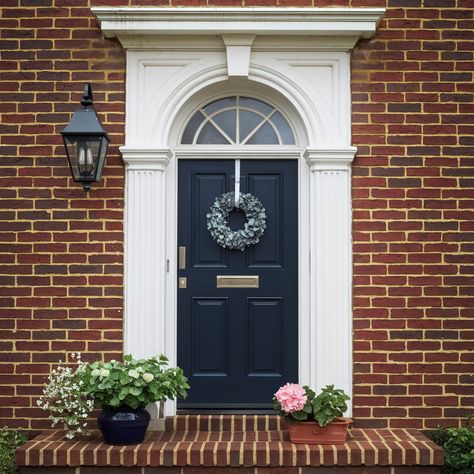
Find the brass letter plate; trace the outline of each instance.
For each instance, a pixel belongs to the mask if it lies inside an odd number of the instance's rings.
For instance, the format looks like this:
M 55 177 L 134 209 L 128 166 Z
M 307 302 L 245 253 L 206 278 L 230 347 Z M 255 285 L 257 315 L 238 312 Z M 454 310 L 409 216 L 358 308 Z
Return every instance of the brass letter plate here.
M 259 288 L 259 275 L 216 275 L 216 288 Z

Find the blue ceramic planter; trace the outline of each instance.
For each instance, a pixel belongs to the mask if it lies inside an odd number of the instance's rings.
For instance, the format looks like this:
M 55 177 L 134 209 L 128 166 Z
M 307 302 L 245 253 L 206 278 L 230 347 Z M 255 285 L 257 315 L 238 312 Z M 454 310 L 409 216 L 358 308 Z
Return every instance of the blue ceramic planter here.
M 142 442 L 145 436 L 150 420 L 150 415 L 144 408 L 133 409 L 127 406 L 122 406 L 117 408 L 104 407 L 97 419 L 99 428 L 106 444 L 117 445 L 129 445 L 138 444 Z

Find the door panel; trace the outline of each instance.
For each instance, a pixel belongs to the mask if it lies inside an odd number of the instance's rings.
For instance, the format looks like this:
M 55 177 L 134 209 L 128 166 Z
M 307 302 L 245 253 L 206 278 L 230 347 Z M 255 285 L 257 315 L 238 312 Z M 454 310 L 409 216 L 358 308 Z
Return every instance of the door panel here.
M 187 277 L 187 288 L 178 290 L 178 363 L 189 377 L 191 388 L 187 399 L 178 402 L 178 408 L 271 408 L 274 391 L 287 382 L 298 382 L 298 315 L 297 162 L 290 160 L 241 160 L 241 192 L 250 192 L 262 202 L 267 214 L 267 227 L 258 244 L 248 247 L 244 251 L 223 249 L 213 241 L 207 229 L 207 214 L 216 197 L 234 189 L 234 160 L 179 160 L 178 245 L 187 248 L 187 264 L 185 269 L 179 270 L 178 277 Z M 259 288 L 216 288 L 216 275 L 259 275 Z M 232 228 L 239 228 L 246 219 L 236 211 L 231 213 L 230 223 Z
M 229 317 L 228 310 L 228 298 L 193 298 L 192 318 L 191 345 L 193 349 L 192 364 L 192 376 L 206 375 L 223 376 L 227 376 L 228 358 L 228 321 Z
M 247 335 L 248 347 L 248 352 L 247 356 L 248 366 L 247 370 L 249 376 L 272 376 L 281 377 L 282 369 L 283 365 L 281 348 L 283 345 L 283 317 L 282 298 L 247 298 L 247 325 L 248 331 Z
M 203 267 L 227 267 L 225 250 L 217 245 L 209 245 L 209 233 L 206 226 L 201 225 L 206 214 L 214 201 L 213 196 L 218 196 L 225 192 L 227 177 L 224 173 L 206 174 L 195 173 L 192 177 L 191 199 L 189 204 L 192 206 L 192 212 L 190 216 L 192 221 L 193 237 L 191 241 L 191 246 L 192 264 L 194 268 Z
M 265 202 L 265 207 L 268 221 L 273 224 L 267 227 L 264 234 L 266 238 L 262 238 L 258 245 L 252 246 L 247 249 L 247 264 L 249 268 L 270 267 L 283 267 L 283 243 L 284 233 L 282 228 L 284 220 L 284 206 L 282 206 L 283 181 L 283 177 L 281 173 L 267 173 L 255 174 L 248 175 L 248 192 L 259 196 L 261 200 Z

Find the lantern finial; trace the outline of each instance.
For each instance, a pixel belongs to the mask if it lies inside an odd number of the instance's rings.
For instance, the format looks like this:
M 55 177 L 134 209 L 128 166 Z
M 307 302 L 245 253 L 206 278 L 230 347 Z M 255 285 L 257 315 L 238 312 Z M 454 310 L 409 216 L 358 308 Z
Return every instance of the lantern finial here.
M 92 105 L 93 103 L 92 88 L 90 83 L 85 83 L 84 85 L 84 89 L 83 98 L 81 101 L 81 105 L 85 106 L 86 107 Z

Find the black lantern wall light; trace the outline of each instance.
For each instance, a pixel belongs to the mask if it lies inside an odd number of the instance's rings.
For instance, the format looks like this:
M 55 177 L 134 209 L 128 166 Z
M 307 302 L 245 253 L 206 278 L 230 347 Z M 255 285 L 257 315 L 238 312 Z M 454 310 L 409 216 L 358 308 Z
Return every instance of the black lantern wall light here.
M 92 182 L 98 182 L 101 178 L 108 146 L 110 139 L 102 126 L 95 110 L 92 106 L 93 102 L 91 85 L 88 83 L 84 85 L 84 93 L 81 102 L 82 108 L 75 111 L 69 123 L 61 132 L 66 150 L 67 156 L 74 181 L 82 183 L 84 191 L 89 191 Z

